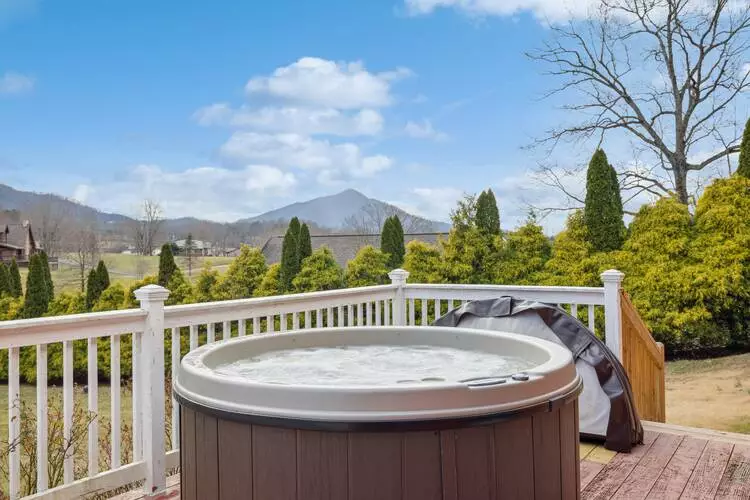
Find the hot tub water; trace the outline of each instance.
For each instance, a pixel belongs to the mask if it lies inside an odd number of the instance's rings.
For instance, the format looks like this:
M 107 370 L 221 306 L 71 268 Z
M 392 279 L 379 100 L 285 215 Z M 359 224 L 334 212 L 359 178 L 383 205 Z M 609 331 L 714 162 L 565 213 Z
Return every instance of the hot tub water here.
M 508 376 L 532 368 L 534 363 L 520 357 L 499 355 L 490 353 L 449 347 L 424 345 L 351 345 L 345 346 L 300 348 L 267 352 L 250 358 L 220 365 L 215 368 L 216 374 L 244 378 L 255 382 L 292 385 L 357 386 L 389 386 L 397 384 L 453 382 L 481 377 L 493 377 Z

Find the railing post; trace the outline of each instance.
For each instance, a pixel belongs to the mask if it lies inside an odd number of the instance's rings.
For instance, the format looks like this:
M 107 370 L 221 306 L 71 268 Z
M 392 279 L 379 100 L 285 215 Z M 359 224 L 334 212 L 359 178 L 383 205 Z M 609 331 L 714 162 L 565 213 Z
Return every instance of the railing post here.
M 606 271 L 601 274 L 601 279 L 604 286 L 605 318 L 605 342 L 609 349 L 622 361 L 622 323 L 621 298 L 621 288 L 624 277 L 623 272 L 612 269 Z
M 143 457 L 146 464 L 146 479 L 144 485 L 144 491 L 148 496 L 166 489 L 165 465 L 166 459 L 165 434 L 165 394 L 164 339 L 164 304 L 170 293 L 167 289 L 157 285 L 147 285 L 135 291 L 134 293 L 143 310 L 148 313 L 144 330 L 142 334 L 142 350 L 140 368 L 141 372 L 140 385 L 142 408 L 141 412 Z
M 404 287 L 410 273 L 402 269 L 395 269 L 388 274 L 393 284 L 397 287 L 395 293 L 392 310 L 393 316 L 393 322 L 394 326 L 402 326 L 406 324 L 406 308 L 405 306 Z

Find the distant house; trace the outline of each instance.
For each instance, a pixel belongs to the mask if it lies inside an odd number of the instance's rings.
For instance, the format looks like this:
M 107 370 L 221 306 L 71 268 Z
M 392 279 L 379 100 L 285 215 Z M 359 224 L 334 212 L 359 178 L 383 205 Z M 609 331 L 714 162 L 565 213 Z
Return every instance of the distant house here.
M 313 250 L 325 245 L 331 249 L 339 265 L 346 266 L 347 262 L 355 257 L 358 251 L 363 247 L 369 245 L 380 248 L 380 234 L 328 234 L 310 236 Z M 266 241 L 261 250 L 268 264 L 279 262 L 281 258 L 281 252 L 283 240 L 283 236 L 272 236 Z M 410 233 L 404 235 L 405 245 L 414 239 L 435 245 L 440 238 L 447 238 L 449 233 L 432 232 L 428 233 Z
M 0 226 L 0 261 L 5 262 L 9 262 L 15 259 L 19 264 L 23 264 L 27 263 L 30 257 L 41 250 L 37 244 L 34 238 L 30 222 L 25 220 L 22 224 L 6 224 L 4 227 Z

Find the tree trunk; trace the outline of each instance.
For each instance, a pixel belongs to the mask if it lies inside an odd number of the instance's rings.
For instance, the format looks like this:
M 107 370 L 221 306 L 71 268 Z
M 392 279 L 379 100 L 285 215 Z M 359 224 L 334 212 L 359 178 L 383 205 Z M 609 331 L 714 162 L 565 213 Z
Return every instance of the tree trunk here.
M 676 159 L 672 164 L 673 169 L 672 173 L 674 178 L 675 193 L 679 202 L 688 205 L 689 203 L 689 197 L 687 183 L 687 179 L 688 167 L 686 159 Z

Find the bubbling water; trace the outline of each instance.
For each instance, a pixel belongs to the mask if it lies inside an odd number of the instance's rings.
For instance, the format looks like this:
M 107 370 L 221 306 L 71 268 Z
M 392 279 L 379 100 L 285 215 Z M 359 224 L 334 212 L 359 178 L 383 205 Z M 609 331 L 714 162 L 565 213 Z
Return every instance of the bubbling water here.
M 522 358 L 448 347 L 421 345 L 350 345 L 352 346 L 317 347 L 272 351 L 254 357 L 217 366 L 215 372 L 223 375 L 245 378 L 256 382 L 291 385 L 362 386 L 387 386 L 400 384 L 454 382 L 473 378 L 506 376 L 532 368 L 535 364 Z

